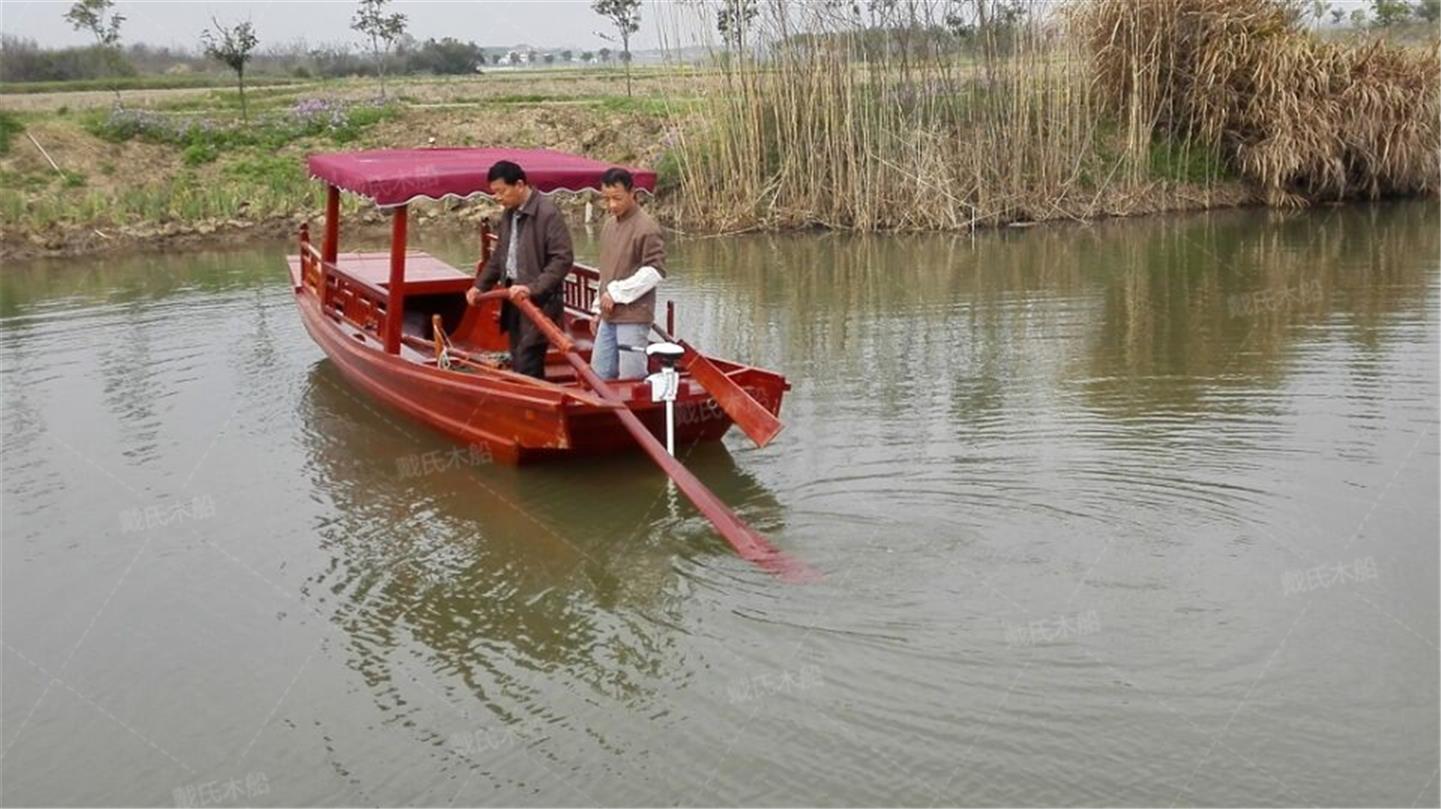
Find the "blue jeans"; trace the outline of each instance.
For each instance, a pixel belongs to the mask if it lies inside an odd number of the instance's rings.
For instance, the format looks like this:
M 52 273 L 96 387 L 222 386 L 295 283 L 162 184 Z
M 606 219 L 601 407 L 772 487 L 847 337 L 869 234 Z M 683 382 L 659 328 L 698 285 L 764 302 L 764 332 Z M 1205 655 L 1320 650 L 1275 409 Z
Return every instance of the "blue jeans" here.
M 621 351 L 618 345 L 624 345 L 644 347 L 647 343 L 648 325 L 640 323 L 611 323 L 602 319 L 599 324 L 593 345 L 591 363 L 598 376 L 605 380 L 642 378 L 646 375 L 647 357 L 643 352 Z

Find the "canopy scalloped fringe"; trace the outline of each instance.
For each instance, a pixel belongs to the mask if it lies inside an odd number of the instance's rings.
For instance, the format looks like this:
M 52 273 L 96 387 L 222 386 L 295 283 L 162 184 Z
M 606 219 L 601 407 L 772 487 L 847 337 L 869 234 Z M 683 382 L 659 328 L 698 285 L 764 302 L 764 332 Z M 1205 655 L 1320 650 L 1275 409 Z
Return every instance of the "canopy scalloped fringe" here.
M 436 197 L 423 194 L 419 194 L 399 202 L 380 204 L 367 195 L 345 189 L 340 189 L 345 193 L 376 204 L 378 208 L 387 209 L 422 201 L 432 202 L 455 201 L 467 201 L 482 197 L 494 198 L 488 191 L 477 191 L 467 195 L 453 194 L 446 194 Z M 556 188 L 539 192 L 547 196 L 557 193 L 569 193 L 573 194 L 590 193 L 599 193 L 599 188 L 586 186 L 579 188 Z M 643 188 L 638 185 L 635 189 L 637 193 L 654 198 L 654 193 L 651 189 Z M 324 178 L 311 173 L 310 178 L 324 180 Z
M 311 155 L 307 161 L 309 176 L 368 200 L 380 207 L 394 207 L 420 200 L 441 201 L 449 199 L 465 200 L 478 196 L 490 196 L 486 175 L 493 164 L 500 160 L 512 160 L 524 169 L 530 186 L 546 194 L 560 191 L 574 193 L 599 189 L 601 176 L 612 167 L 625 168 L 632 173 L 637 189 L 653 194 L 656 179 L 654 171 L 621 166 L 567 153 L 538 149 L 467 148 L 429 149 L 355 151 Z

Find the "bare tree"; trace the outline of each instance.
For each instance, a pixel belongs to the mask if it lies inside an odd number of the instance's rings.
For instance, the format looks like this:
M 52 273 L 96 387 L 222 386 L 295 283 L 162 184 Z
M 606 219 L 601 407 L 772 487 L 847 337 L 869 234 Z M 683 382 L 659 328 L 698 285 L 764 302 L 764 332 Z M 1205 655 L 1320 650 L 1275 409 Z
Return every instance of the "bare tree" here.
M 384 98 L 386 93 L 385 86 L 386 62 L 393 46 L 405 33 L 407 22 L 406 15 L 399 13 L 387 14 L 385 10 L 392 0 L 360 0 L 359 7 L 350 27 L 369 38 L 372 52 L 376 59 L 380 81 L 381 97 Z
M 213 29 L 206 29 L 201 35 L 205 55 L 222 62 L 237 73 L 243 121 L 248 122 L 248 113 L 244 90 L 244 70 L 258 41 L 252 25 L 249 21 L 239 23 L 228 28 L 212 17 Z
M 1377 27 L 1385 27 L 1394 26 L 1405 22 L 1412 13 L 1412 7 L 1403 0 L 1372 0 L 1372 11 L 1374 19 L 1373 24 Z
M 120 24 L 127 18 L 111 11 L 114 4 L 113 0 L 78 0 L 69 8 L 64 17 L 76 31 L 88 31 L 95 38 L 98 53 L 106 63 L 106 67 L 112 74 L 114 80 L 112 87 L 118 104 L 120 100 L 118 73 L 113 63 L 119 59 Z
M 757 0 L 721 0 L 716 15 L 716 27 L 727 50 L 739 55 L 743 48 L 747 30 L 759 14 Z
M 626 77 L 627 95 L 631 96 L 631 75 L 629 42 L 631 35 L 640 30 L 640 9 L 642 0 L 592 0 L 592 9 L 612 23 L 617 30 L 622 48 L 622 58 L 626 66 Z M 612 41 L 611 37 L 601 34 L 602 38 Z

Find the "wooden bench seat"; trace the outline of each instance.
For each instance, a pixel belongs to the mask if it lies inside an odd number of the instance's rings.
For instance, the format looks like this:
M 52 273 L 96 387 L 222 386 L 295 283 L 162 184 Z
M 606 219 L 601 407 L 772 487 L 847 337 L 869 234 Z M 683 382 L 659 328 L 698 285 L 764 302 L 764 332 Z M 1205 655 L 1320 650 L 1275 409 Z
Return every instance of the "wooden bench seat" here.
M 408 251 L 406 255 L 405 278 L 406 295 L 417 295 L 445 293 L 462 293 L 473 283 L 474 277 L 423 251 Z M 340 272 L 379 293 L 383 296 L 388 293 L 390 270 L 390 257 L 388 252 L 342 252 L 337 255 L 336 266 Z

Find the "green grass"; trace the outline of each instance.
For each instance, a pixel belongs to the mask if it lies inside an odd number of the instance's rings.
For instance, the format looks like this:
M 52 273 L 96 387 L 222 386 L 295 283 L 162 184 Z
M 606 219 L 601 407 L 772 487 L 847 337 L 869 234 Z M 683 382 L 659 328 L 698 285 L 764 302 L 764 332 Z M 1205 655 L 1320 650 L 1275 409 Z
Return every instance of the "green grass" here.
M 186 165 L 194 166 L 213 161 L 220 153 L 246 148 L 259 148 L 274 151 L 306 138 L 325 138 L 336 144 L 350 143 L 358 139 L 366 128 L 399 115 L 400 109 L 394 105 L 377 106 L 364 104 L 338 106 L 304 117 L 287 110 L 275 109 L 252 114 L 247 121 L 229 112 L 211 116 L 181 113 L 158 113 L 140 110 L 90 111 L 83 125 L 91 134 L 110 142 L 121 143 L 132 139 L 181 147 Z
M 1229 176 L 1226 167 L 1215 151 L 1200 144 L 1188 144 L 1159 135 L 1151 145 L 1150 160 L 1150 173 L 1154 178 L 1180 182 L 1198 184 L 1208 183 Z
M 657 162 L 655 169 L 656 175 L 656 194 L 662 194 L 680 188 L 682 175 L 679 158 L 674 150 L 664 152 Z
M 500 104 L 528 104 L 580 100 L 581 96 L 558 94 L 526 93 L 518 94 L 503 94 L 484 99 L 485 102 Z
M 0 155 L 7 155 L 10 150 L 12 139 L 23 131 L 24 127 L 18 116 L 8 111 L 0 110 Z
M 306 182 L 307 178 L 300 160 L 293 157 L 287 157 L 264 154 L 259 154 L 242 158 L 225 166 L 223 170 L 226 176 L 242 185 L 248 185 L 273 189 L 290 189 Z
M 110 189 L 91 187 L 84 172 L 32 174 L 0 170 L 0 224 L 42 231 L 57 225 L 64 227 L 165 226 L 176 222 L 190 225 L 236 219 L 253 221 L 321 206 L 320 186 L 309 181 L 302 162 L 296 155 L 278 155 L 264 146 L 246 147 L 227 155 L 213 155 L 203 143 L 185 147 L 185 166 L 167 177 L 157 177 L 153 181 Z M 102 163 L 96 170 L 105 175 L 107 169 Z M 202 168 L 214 162 L 214 169 Z
M 107 91 L 118 88 L 123 93 L 128 90 L 149 90 L 211 88 L 227 91 L 236 96 L 238 106 L 235 76 L 230 73 L 217 72 L 183 75 L 145 75 L 113 78 L 26 82 L 0 82 L 0 94 L 24 94 Z M 386 82 L 402 94 L 406 85 L 462 84 L 475 81 L 496 82 L 514 82 L 541 79 L 548 81 L 569 82 L 592 80 L 598 77 L 623 76 L 623 68 L 616 66 L 605 68 L 592 66 L 588 68 L 566 68 L 495 72 L 484 76 L 436 77 L 428 76 L 393 76 Z M 372 77 L 350 77 L 339 79 L 322 79 L 311 77 L 263 75 L 246 78 L 247 99 L 252 98 L 251 88 L 296 86 L 320 83 L 336 83 L 363 82 L 377 84 Z M 673 75 L 671 68 L 635 67 L 633 77 L 637 81 Z
M 696 107 L 702 100 L 698 98 L 672 98 L 612 96 L 595 100 L 595 106 L 604 111 L 660 117 L 670 113 L 683 111 Z
M 241 110 L 239 89 L 217 89 L 205 94 L 167 100 L 157 105 L 159 109 L 178 112 L 191 111 L 233 111 L 237 113 Z M 246 105 L 251 113 L 291 104 L 311 89 L 311 84 L 284 85 L 252 88 L 247 80 Z
M 127 90 L 182 89 L 190 88 L 225 87 L 235 84 L 234 76 L 225 74 L 201 74 L 176 76 L 163 75 L 59 81 L 25 82 L 0 82 L 0 94 L 26 94 L 95 91 L 109 91 L 117 87 L 122 93 Z M 263 77 L 247 78 L 247 87 L 299 84 L 305 80 L 289 77 Z
M 0 183 L 0 222 L 10 227 L 24 220 L 26 209 L 25 200 L 22 194 L 7 183 Z
M 45 193 L 28 198 L 22 191 L 6 182 L 0 189 L 0 224 L 33 226 L 39 228 L 55 225 L 113 226 L 136 225 L 163 225 L 169 222 L 198 223 L 209 220 L 256 219 L 287 214 L 299 208 L 320 206 L 319 187 L 305 179 L 298 162 L 260 155 L 224 169 L 226 182 L 213 182 L 186 168 L 169 180 L 107 192 L 85 189 L 83 175 L 66 176 L 64 186 L 75 189 L 68 193 Z
M 192 167 L 216 161 L 219 151 L 214 144 L 206 143 L 193 143 L 186 146 L 183 153 L 183 160 L 186 165 Z
M 39 174 L 12 171 L 0 170 L 0 188 L 12 191 L 40 191 L 46 189 L 55 175 L 53 173 Z
M 116 143 L 134 139 L 174 146 L 184 166 L 170 176 L 156 176 L 153 181 L 110 189 L 92 187 L 86 174 L 77 171 L 30 173 L 0 170 L 0 224 L 42 231 L 55 226 L 109 227 L 114 226 L 163 227 L 177 222 L 189 225 L 237 219 L 253 221 L 321 206 L 320 187 L 307 179 L 301 159 L 290 150 L 280 155 L 281 148 L 298 140 L 305 149 L 319 143 L 346 143 L 358 139 L 367 128 L 400 114 L 397 104 L 333 106 L 309 118 L 278 110 L 253 116 L 247 124 L 236 115 L 202 116 L 134 111 L 84 113 L 83 124 L 93 134 Z M 0 111 L 0 130 L 8 138 L 20 130 L 22 117 Z M 94 167 L 101 177 L 113 175 L 117 167 L 104 160 Z

